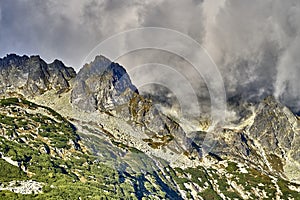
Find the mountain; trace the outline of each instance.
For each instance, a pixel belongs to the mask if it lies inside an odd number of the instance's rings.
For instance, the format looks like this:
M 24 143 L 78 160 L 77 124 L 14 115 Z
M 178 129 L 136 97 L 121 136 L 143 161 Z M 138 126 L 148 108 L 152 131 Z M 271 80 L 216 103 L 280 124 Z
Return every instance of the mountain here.
M 30 56 L 32 57 L 24 56 L 21 57 L 14 54 L 10 54 L 0 60 L 0 67 L 1 71 L 0 76 L 0 95 L 10 95 L 10 93 L 19 93 L 25 96 L 32 96 L 43 93 L 48 90 L 52 89 L 60 93 L 65 91 L 69 89 L 69 83 L 68 81 L 76 76 L 76 72 L 71 68 L 67 68 L 61 61 L 57 60 L 50 64 L 46 64 L 39 56 Z
M 147 141 L 150 146 L 157 148 L 162 147 L 183 152 L 184 150 L 185 133 L 181 127 L 173 120 L 159 111 L 152 103 L 151 100 L 139 95 L 137 88 L 132 83 L 125 69 L 117 63 L 114 63 L 102 56 L 97 56 L 94 61 L 89 64 L 86 64 L 79 72 L 74 82 L 71 94 L 71 104 L 75 107 L 88 112 L 98 111 L 107 113 L 121 119 L 140 131 L 141 135 L 145 135 L 144 141 Z M 181 142 L 181 146 L 177 144 Z M 127 142 L 131 141 L 122 141 Z
M 205 122 L 195 119 L 188 121 L 198 129 L 192 130 L 185 128 L 185 119 L 178 119 L 160 110 L 154 105 L 150 95 L 144 96 L 140 94 L 123 67 L 102 56 L 97 56 L 94 61 L 83 66 L 78 73 L 57 60 L 49 65 L 37 56 L 19 56 L 12 54 L 0 59 L 0 117 L 0 164 L 2 169 L 0 179 L 0 199 L 115 199 L 300 199 L 299 118 L 274 98 L 270 97 L 257 104 L 233 100 L 227 106 L 236 113 L 235 118 L 226 120 L 226 124 L 207 133 L 209 120 Z M 210 143 L 214 148 L 207 148 Z
M 79 72 L 76 78 L 74 86 L 72 91 L 71 98 L 72 104 L 85 111 L 106 110 L 108 111 L 118 105 L 124 104 L 130 101 L 134 94 L 137 94 L 137 90 L 131 81 L 125 69 L 116 63 L 114 63 L 102 56 L 97 56 L 93 62 L 84 66 Z

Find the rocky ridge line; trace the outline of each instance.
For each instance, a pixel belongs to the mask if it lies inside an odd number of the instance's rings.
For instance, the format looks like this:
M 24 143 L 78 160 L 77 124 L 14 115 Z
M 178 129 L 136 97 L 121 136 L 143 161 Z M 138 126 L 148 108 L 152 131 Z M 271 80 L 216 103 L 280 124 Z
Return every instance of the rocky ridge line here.
M 70 89 L 69 81 L 77 75 L 73 68 L 67 67 L 59 60 L 54 60 L 52 63 L 48 64 L 38 56 L 33 56 L 29 57 L 24 55 L 22 57 L 14 54 L 10 54 L 0 60 L 0 96 L 15 95 L 19 94 L 26 97 L 30 97 L 41 94 L 47 91 L 52 89 L 59 93 L 65 92 Z

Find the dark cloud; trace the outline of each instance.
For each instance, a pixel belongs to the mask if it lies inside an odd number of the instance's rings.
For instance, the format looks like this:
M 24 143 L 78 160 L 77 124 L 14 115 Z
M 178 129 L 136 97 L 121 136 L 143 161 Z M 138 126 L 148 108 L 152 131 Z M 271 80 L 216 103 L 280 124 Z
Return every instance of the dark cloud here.
M 245 98 L 255 99 L 272 94 L 296 111 L 300 109 L 300 86 L 299 82 L 300 70 L 299 62 L 300 40 L 299 32 L 300 4 L 299 0 L 267 0 L 263 1 L 257 0 L 250 1 L 230 0 L 206 0 L 202 1 L 190 0 L 181 1 L 165 0 L 147 0 L 143 1 L 135 0 L 126 1 L 112 0 L 67 0 L 63 1 L 53 0 L 0 0 L 0 56 L 13 52 L 20 54 L 39 54 L 48 61 L 58 58 L 78 69 L 89 52 L 100 42 L 112 35 L 133 28 L 148 26 L 158 26 L 177 30 L 190 36 L 199 42 L 205 47 L 220 69 L 225 81 L 228 95 L 242 94 Z M 143 59 L 141 55 L 137 53 L 138 57 L 130 59 Z M 163 54 L 153 53 L 154 58 Z M 172 56 L 167 56 L 166 59 L 170 60 Z M 131 62 L 125 62 L 127 66 Z
M 39 54 L 47 60 L 51 60 L 55 58 L 60 58 L 66 60 L 70 63 L 71 59 L 76 59 L 76 49 L 83 44 L 79 39 L 82 34 L 82 29 L 80 32 L 77 25 L 73 20 L 72 17 L 68 16 L 65 12 L 61 12 L 68 6 L 60 3 L 59 5 L 52 1 L 42 1 L 34 0 L 30 1 L 24 0 L 16 1 L 2 0 L 0 6 L 1 6 L 2 14 L 0 37 L 1 45 L 1 54 L 3 55 L 10 52 L 15 52 L 21 54 Z

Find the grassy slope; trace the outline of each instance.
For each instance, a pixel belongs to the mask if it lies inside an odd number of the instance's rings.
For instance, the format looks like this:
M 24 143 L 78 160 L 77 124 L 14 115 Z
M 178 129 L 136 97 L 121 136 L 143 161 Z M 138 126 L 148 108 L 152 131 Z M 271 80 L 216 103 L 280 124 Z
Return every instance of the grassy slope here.
M 117 170 L 113 167 L 103 163 L 95 156 L 85 150 L 73 125 L 53 110 L 24 100 L 12 98 L 0 100 L 0 131 L 0 151 L 3 155 L 21 163 L 29 172 L 23 172 L 21 168 L 12 165 L 0 158 L 0 182 L 5 183 L 14 180 L 33 180 L 45 183 L 43 193 L 26 195 L 18 194 L 7 191 L 0 191 L 0 199 L 77 199 L 81 196 L 81 199 L 140 199 L 144 198 L 151 199 L 155 197 L 173 199 L 182 199 L 179 190 L 184 191 L 186 198 L 190 199 L 194 194 L 187 184 L 202 188 L 198 195 L 206 199 L 221 199 L 220 193 L 232 199 L 241 199 L 242 197 L 238 190 L 230 185 L 228 180 L 236 182 L 246 192 L 250 192 L 253 200 L 262 196 L 253 192 L 253 189 L 265 191 L 267 195 L 266 199 L 274 198 L 276 192 L 275 185 L 268 176 L 254 169 L 247 169 L 249 174 L 240 173 L 236 164 L 230 161 L 227 167 L 223 167 L 225 171 L 221 173 L 214 169 L 201 167 L 182 170 L 178 168 L 174 169 L 167 167 L 163 170 L 151 171 L 145 174 Z M 282 192 L 281 198 L 286 199 L 290 197 L 299 198 L 298 193 L 288 188 L 289 183 L 279 178 L 278 185 Z M 136 153 L 135 159 L 143 153 L 119 143 L 114 143 L 118 148 Z

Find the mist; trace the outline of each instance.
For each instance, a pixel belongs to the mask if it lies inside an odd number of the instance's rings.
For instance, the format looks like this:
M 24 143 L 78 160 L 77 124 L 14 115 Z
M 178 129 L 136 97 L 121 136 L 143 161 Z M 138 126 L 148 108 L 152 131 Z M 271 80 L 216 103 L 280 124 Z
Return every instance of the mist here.
M 201 44 L 207 51 L 218 67 L 222 75 L 228 97 L 240 94 L 245 100 L 255 101 L 272 94 L 295 112 L 300 112 L 300 86 L 299 82 L 300 70 L 300 35 L 299 31 L 300 7 L 300 1 L 296 0 L 281 1 L 277 0 L 254 1 L 240 0 L 187 0 L 183 1 L 161 0 L 148 0 L 144 1 L 132 0 L 128 1 L 106 0 L 94 1 L 68 0 L 64 1 L 48 0 L 43 1 L 35 0 L 0 0 L 0 56 L 2 57 L 9 53 L 25 54 L 29 55 L 38 54 L 48 62 L 57 58 L 78 70 L 88 53 L 100 42 L 113 35 L 133 28 L 146 27 L 162 27 L 176 30 L 189 36 Z M 204 98 L 208 94 L 201 78 L 195 77 L 185 61 L 175 55 L 168 55 L 157 52 L 148 52 L 142 53 L 132 53 L 119 59 L 120 63 L 129 70 L 131 66 L 155 61 L 181 69 L 183 74 L 189 79 L 194 89 Z M 146 73 L 138 75 L 142 77 L 152 73 Z
M 218 12 L 215 11 L 213 19 L 206 26 L 206 35 L 204 40 L 204 44 L 220 68 L 226 83 L 227 95 L 241 94 L 247 99 L 258 99 L 263 98 L 268 95 L 273 95 L 296 112 L 299 112 L 300 102 L 300 86 L 298 78 L 300 74 L 299 55 L 299 26 L 298 19 L 300 19 L 300 1 L 250 1 L 233 1 L 224 1 L 218 8 Z M 213 2 L 207 2 L 206 7 L 212 7 Z

